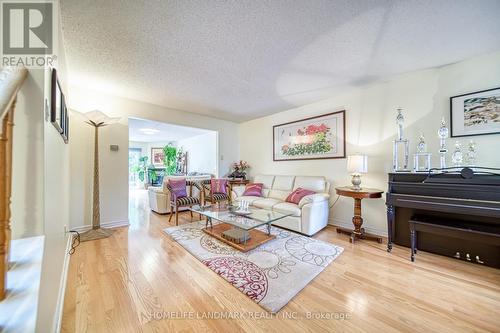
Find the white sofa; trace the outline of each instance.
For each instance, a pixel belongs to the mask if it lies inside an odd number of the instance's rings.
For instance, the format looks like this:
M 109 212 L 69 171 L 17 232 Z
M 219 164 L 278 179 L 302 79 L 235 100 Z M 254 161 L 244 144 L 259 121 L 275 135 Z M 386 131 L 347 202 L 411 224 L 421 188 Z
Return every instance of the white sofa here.
M 184 178 L 187 180 L 200 181 L 213 178 L 211 175 L 200 175 L 196 176 L 168 176 L 164 177 L 162 187 L 149 187 L 148 190 L 149 201 L 150 209 L 155 212 L 161 214 L 166 214 L 170 212 L 170 194 L 167 188 L 167 183 L 168 179 L 180 179 Z M 193 197 L 199 197 L 199 193 L 198 189 L 193 186 Z M 178 210 L 185 210 L 188 208 L 184 207 Z M 187 190 L 189 195 L 189 187 Z
M 253 180 L 253 183 L 263 183 L 263 197 L 249 196 L 242 196 L 245 187 L 233 187 L 233 196 L 235 201 L 247 201 L 253 206 L 274 211 L 286 213 L 292 213 L 292 215 L 276 221 L 272 224 L 310 236 L 322 229 L 327 225 L 329 212 L 329 197 L 330 185 L 324 177 L 307 176 L 256 175 Z M 291 203 L 285 202 L 286 197 L 294 190 L 300 187 L 317 193 L 302 198 L 298 205 Z

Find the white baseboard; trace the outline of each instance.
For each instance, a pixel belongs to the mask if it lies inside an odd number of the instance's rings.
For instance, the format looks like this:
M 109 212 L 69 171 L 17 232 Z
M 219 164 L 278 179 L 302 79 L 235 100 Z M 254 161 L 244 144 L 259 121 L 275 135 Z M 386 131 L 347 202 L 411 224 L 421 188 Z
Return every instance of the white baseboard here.
M 330 218 L 328 224 L 330 225 L 347 228 L 349 229 L 353 229 L 353 225 L 351 221 L 346 221 L 338 219 L 332 218 Z M 367 232 L 378 236 L 387 237 L 387 230 L 383 229 L 373 228 L 368 226 L 368 227 L 363 225 L 364 230 Z
M 130 224 L 128 220 L 121 220 L 117 221 L 113 221 L 101 223 L 101 227 L 108 228 L 113 228 L 120 227 L 129 226 Z M 72 228 L 71 230 L 81 232 L 83 232 L 91 229 L 93 227 L 90 225 L 82 225 L 84 226 L 80 226 Z
M 59 290 L 56 308 L 55 319 L 55 332 L 60 332 L 61 328 L 63 311 L 65 292 L 67 280 L 68 271 L 69 267 L 69 256 L 70 258 L 69 252 L 71 248 L 73 237 L 72 233 L 68 237 L 65 253 L 62 275 L 61 277 Z

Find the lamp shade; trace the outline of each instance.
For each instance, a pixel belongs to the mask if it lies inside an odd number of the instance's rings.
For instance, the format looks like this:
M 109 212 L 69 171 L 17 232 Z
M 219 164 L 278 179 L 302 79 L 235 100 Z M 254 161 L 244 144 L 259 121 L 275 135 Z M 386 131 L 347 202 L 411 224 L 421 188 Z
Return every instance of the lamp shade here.
M 120 121 L 120 117 L 110 117 L 98 110 L 94 110 L 86 113 L 74 112 L 77 115 L 85 121 L 89 122 L 95 125 L 101 125 L 101 126 L 114 124 Z
M 367 157 L 366 155 L 358 154 L 354 154 L 356 155 L 352 155 L 348 156 L 347 161 L 347 171 L 351 173 L 367 173 L 368 169 L 367 162 Z

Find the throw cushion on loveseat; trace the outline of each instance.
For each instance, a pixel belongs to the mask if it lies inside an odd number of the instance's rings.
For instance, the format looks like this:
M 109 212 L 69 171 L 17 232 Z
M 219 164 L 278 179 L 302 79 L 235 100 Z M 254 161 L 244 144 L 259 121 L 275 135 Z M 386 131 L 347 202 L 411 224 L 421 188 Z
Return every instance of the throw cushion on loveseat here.
M 295 189 L 292 193 L 289 194 L 285 201 L 286 202 L 297 204 L 299 204 L 299 203 L 304 196 L 315 194 L 315 192 L 310 190 L 305 189 L 298 187 L 300 188 Z
M 262 192 L 263 184 L 261 183 L 250 183 L 246 185 L 245 190 L 243 194 L 243 196 L 255 196 L 260 197 L 262 196 Z

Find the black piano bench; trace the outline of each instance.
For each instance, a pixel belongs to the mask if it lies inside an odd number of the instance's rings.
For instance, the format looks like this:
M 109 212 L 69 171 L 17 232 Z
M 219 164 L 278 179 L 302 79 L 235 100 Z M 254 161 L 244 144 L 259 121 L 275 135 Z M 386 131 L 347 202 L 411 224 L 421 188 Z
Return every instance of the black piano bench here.
M 426 216 L 417 216 L 412 217 L 409 221 L 411 254 L 411 261 L 414 262 L 417 251 L 417 232 L 429 233 L 459 239 L 479 242 L 496 246 L 500 246 L 500 235 L 497 228 L 486 226 L 479 226 L 475 223 L 471 223 L 467 221 L 458 221 L 455 219 L 449 219 Z

